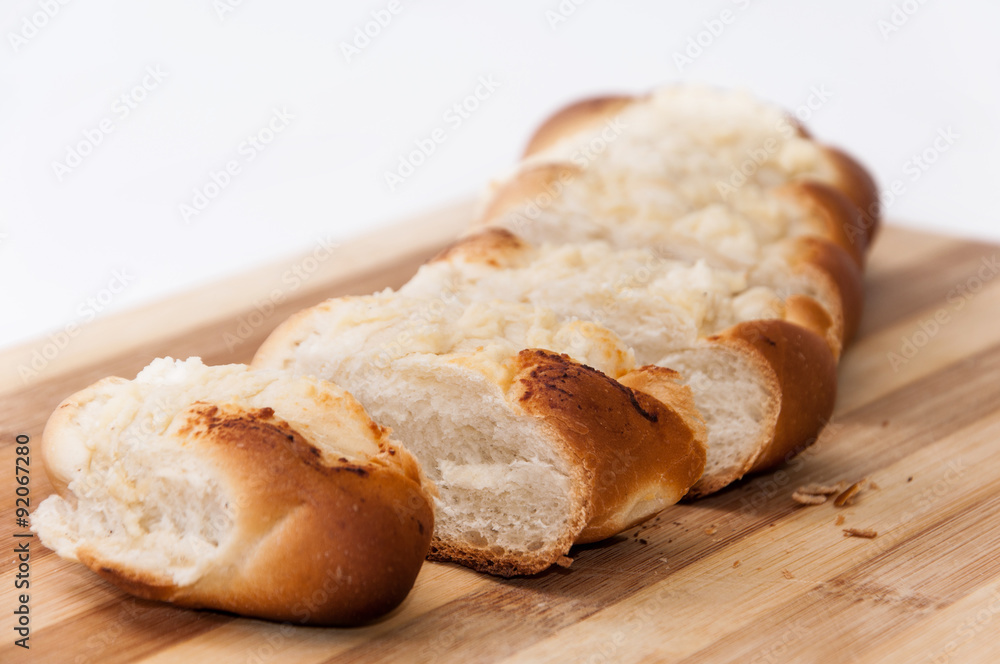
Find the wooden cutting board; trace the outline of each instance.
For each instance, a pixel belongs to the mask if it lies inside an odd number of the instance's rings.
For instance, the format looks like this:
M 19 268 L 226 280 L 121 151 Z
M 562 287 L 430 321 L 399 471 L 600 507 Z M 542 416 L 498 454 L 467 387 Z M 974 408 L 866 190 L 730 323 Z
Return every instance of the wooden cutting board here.
M 326 297 L 397 285 L 468 222 L 470 207 L 463 205 L 324 252 L 322 243 L 310 254 L 131 313 L 93 322 L 58 350 L 59 335 L 0 354 L 0 461 L 3 465 L 4 582 L 0 590 L 0 662 L 539 662 L 995 662 L 1000 660 L 1000 290 L 996 246 L 886 227 L 870 259 L 867 306 L 860 337 L 843 358 L 838 410 L 817 445 L 779 472 L 751 479 L 715 497 L 669 509 L 648 524 L 608 542 L 573 549 L 574 565 L 529 578 L 500 580 L 447 564 L 426 564 L 405 604 L 377 624 L 355 629 L 306 628 L 185 610 L 130 598 L 81 566 L 64 562 L 30 539 L 30 652 L 15 646 L 15 536 L 15 436 L 30 436 L 32 507 L 51 492 L 37 454 L 43 423 L 59 400 L 108 373 L 131 377 L 153 357 L 201 355 L 209 363 L 246 361 L 270 330 L 289 313 Z M 850 507 L 798 506 L 790 496 L 798 485 L 865 479 L 876 482 Z M 874 529 L 875 539 L 845 537 L 844 528 Z

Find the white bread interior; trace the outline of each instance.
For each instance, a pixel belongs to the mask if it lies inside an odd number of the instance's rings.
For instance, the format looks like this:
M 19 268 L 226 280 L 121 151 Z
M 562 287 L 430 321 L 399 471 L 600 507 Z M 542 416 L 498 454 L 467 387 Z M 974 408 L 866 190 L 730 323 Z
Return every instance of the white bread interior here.
M 713 268 L 702 258 L 692 263 L 661 257 L 651 249 L 617 249 L 605 242 L 532 246 L 524 244 L 511 261 L 466 260 L 458 256 L 425 264 L 398 292 L 403 296 L 427 298 L 451 298 L 467 303 L 487 304 L 493 300 L 529 304 L 555 313 L 561 321 L 592 321 L 614 332 L 634 353 L 636 365 L 657 364 L 667 352 L 690 347 L 698 340 L 743 321 L 784 316 L 783 294 L 764 286 L 750 286 L 748 270 Z
M 579 429 L 582 424 L 536 416 L 522 409 L 526 395 L 517 376 L 522 349 L 544 348 L 616 379 L 635 368 L 633 354 L 612 332 L 592 322 L 560 319 L 553 312 L 526 304 L 496 301 L 463 303 L 449 296 L 421 299 L 386 292 L 373 296 L 334 299 L 298 314 L 277 329 L 258 351 L 253 366 L 277 368 L 333 380 L 352 392 L 378 422 L 387 425 L 420 462 L 438 492 L 433 550 L 443 551 L 475 567 L 498 573 L 529 573 L 543 569 L 563 555 L 591 521 L 595 502 L 605 502 L 575 448 L 566 442 L 564 428 Z M 697 473 L 682 487 L 662 485 L 672 474 L 658 471 L 659 480 L 635 489 L 624 482 L 608 489 L 623 502 L 621 523 L 640 521 L 679 499 L 700 473 L 700 461 Z M 590 438 L 601 438 L 595 429 Z
M 221 471 L 186 437 L 187 415 L 195 404 L 224 404 L 245 409 L 268 408 L 311 442 L 326 463 L 366 463 L 381 452 L 370 423 L 352 397 L 333 385 L 276 371 L 252 371 L 244 365 L 206 366 L 197 357 L 183 361 L 157 358 L 132 381 L 109 377 L 73 396 L 58 409 L 45 427 L 44 459 L 47 472 L 60 494 L 49 497 L 32 513 L 32 525 L 44 543 L 66 559 L 79 561 L 79 550 L 98 551 L 101 559 L 150 576 L 163 577 L 176 586 L 189 586 L 217 567 L 244 555 L 238 549 L 247 545 L 235 525 L 241 509 L 237 480 Z M 316 406 L 317 392 L 331 403 L 319 413 Z
M 517 251 L 473 251 L 467 261 L 461 251 L 446 251 L 444 257 L 424 265 L 400 291 L 400 295 L 450 299 L 468 303 L 487 304 L 494 301 L 521 302 L 549 309 L 564 321 L 586 320 L 598 322 L 621 338 L 634 354 L 637 366 L 652 364 L 679 371 L 681 381 L 691 388 L 696 406 L 705 419 L 708 432 L 705 476 L 695 488 L 727 483 L 745 473 L 768 440 L 777 414 L 773 378 L 767 368 L 721 344 L 699 344 L 699 340 L 743 321 L 783 317 L 784 301 L 776 291 L 761 286 L 749 287 L 746 270 L 713 269 L 702 259 L 692 264 L 661 258 L 648 249 L 617 250 L 603 242 L 576 244 L 531 246 L 520 242 Z
M 332 380 L 351 392 L 377 421 L 389 427 L 422 464 L 425 473 L 438 490 L 435 538 L 504 556 L 548 555 L 551 546 L 582 527 L 584 495 L 573 487 L 573 460 L 551 441 L 553 436 L 543 421 L 521 415 L 509 405 L 505 393 L 511 382 L 511 358 L 523 348 L 543 348 L 562 353 L 612 376 L 621 376 L 635 366 L 631 352 L 607 330 L 589 322 L 559 320 L 553 313 L 540 308 L 510 303 L 481 303 L 466 307 L 452 300 L 407 298 L 387 292 L 374 296 L 333 299 L 297 315 L 264 343 L 254 360 L 253 366 L 276 368 Z
M 615 132 L 603 125 L 566 135 L 554 144 L 526 158 L 519 166 L 524 171 L 545 164 L 568 164 L 576 171 L 572 177 L 532 200 L 536 204 L 503 220 L 509 229 L 533 242 L 558 241 L 562 226 L 573 228 L 577 239 L 603 239 L 622 247 L 644 246 L 650 242 L 672 246 L 680 255 L 688 251 L 750 266 L 759 260 L 762 248 L 783 238 L 823 233 L 818 221 L 796 201 L 773 192 L 791 181 L 806 179 L 835 184 L 839 174 L 822 147 L 801 133 L 782 109 L 766 104 L 744 93 L 690 85 L 665 87 L 624 108 L 614 119 Z

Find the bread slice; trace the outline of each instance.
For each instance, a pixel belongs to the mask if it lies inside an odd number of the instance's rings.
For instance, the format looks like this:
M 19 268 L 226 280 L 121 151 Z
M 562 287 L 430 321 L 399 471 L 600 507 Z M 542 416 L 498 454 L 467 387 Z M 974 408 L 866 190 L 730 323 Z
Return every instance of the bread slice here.
M 618 97 L 584 100 L 557 112 L 539 127 L 526 149 L 524 167 L 529 169 L 542 164 L 566 164 L 592 173 L 603 185 L 594 192 L 625 216 L 645 215 L 655 219 L 676 218 L 722 202 L 774 232 L 789 221 L 774 205 L 772 194 L 777 189 L 798 203 L 827 207 L 832 193 L 848 201 L 856 214 L 841 220 L 846 226 L 826 230 L 845 239 L 845 248 L 862 258 L 877 231 L 880 211 L 877 187 L 867 172 L 844 152 L 817 143 L 793 117 L 742 92 L 687 85 L 666 87 L 640 97 Z
M 862 262 L 847 239 L 817 230 L 781 234 L 759 233 L 752 219 L 718 203 L 675 219 L 660 220 L 638 213 L 630 206 L 612 200 L 602 201 L 597 193 L 604 185 L 590 181 L 586 187 L 566 174 L 568 169 L 553 165 L 525 171 L 503 187 L 489 205 L 475 232 L 483 226 L 503 228 L 533 244 L 575 244 L 598 240 L 619 249 L 645 248 L 656 252 L 659 257 L 692 264 L 701 261 L 717 269 L 746 272 L 751 285 L 761 285 L 792 292 L 802 288 L 825 306 L 834 319 L 840 346 L 854 334 L 862 307 Z M 843 215 L 823 214 L 824 223 L 839 231 L 844 228 L 843 217 L 850 215 L 845 206 Z M 787 205 L 784 195 L 774 194 L 774 205 Z M 775 272 L 784 273 L 792 279 L 774 281 Z M 590 202 L 573 198 L 583 191 Z M 831 194 L 831 203 L 848 204 Z M 611 212 L 604 207 L 634 212 Z
M 559 321 L 552 312 L 522 304 L 495 302 L 466 306 L 449 298 L 417 299 L 385 293 L 374 296 L 333 299 L 296 315 L 278 328 L 260 348 L 252 364 L 333 379 L 351 391 L 378 422 L 388 425 L 418 459 L 439 493 L 431 558 L 459 562 L 479 570 L 506 576 L 539 572 L 562 559 L 572 544 L 605 538 L 642 521 L 680 499 L 701 474 L 704 463 L 704 428 L 686 389 L 678 385 L 673 372 L 659 372 L 653 381 L 662 392 L 660 401 L 630 389 L 611 379 L 633 372 L 633 356 L 614 334 L 591 322 Z
M 454 243 L 425 265 L 399 290 L 402 295 L 433 298 L 456 297 L 468 302 L 498 300 L 529 303 L 553 311 L 564 319 L 592 320 L 612 330 L 634 351 L 638 365 L 655 363 L 668 351 L 688 345 L 742 321 L 766 318 L 792 318 L 826 338 L 835 355 L 839 355 L 846 324 L 855 324 L 845 313 L 846 298 L 827 271 L 814 267 L 821 258 L 805 256 L 807 240 L 798 241 L 797 252 L 780 243 L 771 249 L 768 260 L 750 269 L 714 267 L 703 258 L 688 262 L 662 255 L 658 246 L 620 250 L 603 241 L 579 243 L 533 245 L 501 228 L 489 228 Z M 848 259 L 842 271 L 853 276 L 858 272 Z M 815 251 L 820 255 L 825 247 L 817 241 Z M 842 289 L 854 286 L 851 279 Z
M 801 287 L 798 293 L 748 285 L 748 271 L 713 269 L 702 259 L 693 264 L 661 258 L 651 249 L 617 250 L 604 243 L 533 246 L 502 229 L 492 228 L 456 242 L 423 267 L 399 292 L 403 295 L 452 299 L 467 303 L 487 303 L 498 300 L 527 303 L 553 311 L 562 320 L 589 320 L 609 329 L 629 345 L 639 365 L 653 364 L 679 370 L 708 426 L 708 449 L 705 473 L 691 492 L 698 496 L 722 488 L 752 469 L 759 455 L 776 444 L 789 453 L 798 443 L 774 441 L 789 381 L 805 382 L 808 362 L 830 368 L 835 361 L 830 348 L 823 348 L 822 339 L 839 350 L 839 338 L 825 309 L 802 290 L 810 290 L 805 274 L 786 273 L 782 288 Z M 736 341 L 723 334 L 751 320 L 758 326 L 768 321 L 787 321 L 816 332 L 820 340 L 795 333 L 791 325 L 770 325 L 772 335 L 801 345 L 802 362 L 789 368 L 771 365 L 760 345 L 771 348 L 762 338 Z M 816 429 L 803 431 L 804 440 L 814 436 L 830 412 L 836 381 L 832 371 L 811 371 L 814 393 L 824 397 L 817 405 Z M 655 395 L 648 384 L 627 383 Z M 829 304 L 839 314 L 839 299 Z M 782 281 L 776 273 L 769 278 Z
M 107 378 L 66 399 L 48 420 L 41 449 L 45 468 L 58 493 L 42 502 L 32 515 L 32 525 L 44 544 L 66 559 L 81 562 L 120 588 L 141 597 L 303 624 L 356 624 L 383 614 L 399 604 L 411 588 L 428 549 L 433 526 L 433 507 L 415 459 L 371 421 L 353 397 L 331 383 L 275 371 L 253 371 L 242 365 L 207 367 L 196 358 L 183 361 L 156 359 L 133 380 Z
M 714 267 L 746 269 L 775 261 L 776 254 L 805 277 L 830 313 L 833 298 L 851 306 L 834 319 L 841 330 L 841 343 L 851 338 L 860 314 L 861 266 L 878 224 L 878 197 L 873 181 L 863 169 L 844 154 L 816 143 L 782 111 L 743 94 L 690 86 L 676 86 L 637 98 L 600 98 L 571 105 L 545 122 L 530 143 L 526 159 L 512 176 L 496 187 L 479 223 L 505 227 L 534 244 L 604 240 L 620 248 L 656 247 L 659 254 L 688 262 L 704 259 Z

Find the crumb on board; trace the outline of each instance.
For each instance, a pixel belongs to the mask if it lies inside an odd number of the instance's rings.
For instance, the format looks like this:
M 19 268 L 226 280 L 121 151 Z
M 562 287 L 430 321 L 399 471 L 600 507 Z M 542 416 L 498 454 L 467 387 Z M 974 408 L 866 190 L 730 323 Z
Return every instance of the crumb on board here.
M 815 483 L 803 486 L 798 488 L 798 491 L 804 493 L 814 495 L 831 495 L 839 493 L 846 487 L 846 481 L 840 481 L 832 485 L 823 485 Z
M 797 490 L 792 495 L 792 499 L 796 502 L 802 505 L 817 505 L 825 503 L 827 500 L 827 496 L 819 494 L 815 494 L 803 493 Z
M 843 514 L 839 514 L 836 519 L 835 521 L 835 525 L 838 526 L 842 525 L 845 521 L 845 518 Z
M 848 528 L 843 530 L 845 537 L 855 537 L 869 539 L 875 539 L 878 535 L 877 531 L 870 529 Z
M 791 580 L 795 578 L 793 574 L 787 569 L 782 569 L 782 575 L 787 579 Z
M 842 492 L 847 483 L 842 481 L 832 485 L 826 485 L 814 483 L 798 487 L 792 495 L 793 500 L 798 503 L 804 505 L 819 505 L 825 503 L 829 496 Z
M 648 543 L 649 542 L 645 539 L 640 538 L 639 540 L 638 538 L 638 542 L 643 545 L 647 545 Z
M 834 501 L 834 505 L 837 507 L 842 507 L 849 506 L 853 504 L 858 494 L 867 486 L 868 482 L 867 477 L 854 483 L 837 496 Z
M 741 563 L 741 561 L 739 560 L 735 560 L 732 565 L 734 569 L 739 567 Z
M 562 556 L 554 562 L 556 565 L 563 568 L 568 568 L 573 564 L 573 559 L 567 556 Z
M 715 525 L 711 525 L 704 530 L 705 534 L 710 536 L 715 534 L 717 532 L 717 528 Z
M 907 481 L 908 483 L 913 481 L 913 476 L 911 476 L 907 478 Z

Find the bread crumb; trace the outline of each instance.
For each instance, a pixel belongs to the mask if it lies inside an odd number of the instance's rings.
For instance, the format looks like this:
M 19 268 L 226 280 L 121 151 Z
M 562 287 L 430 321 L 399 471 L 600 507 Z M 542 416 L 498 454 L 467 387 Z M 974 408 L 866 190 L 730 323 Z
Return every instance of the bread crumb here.
M 814 483 L 798 487 L 792 495 L 793 500 L 803 505 L 819 505 L 826 502 L 827 497 L 842 492 L 846 486 L 846 482 L 841 481 L 832 485 L 826 485 Z
M 845 537 L 856 537 L 870 539 L 876 538 L 878 534 L 874 529 L 865 529 L 849 528 L 843 530 Z
M 555 561 L 556 565 L 563 568 L 569 568 L 575 560 L 569 557 L 564 555 Z
M 865 478 L 854 483 L 837 496 L 834 501 L 835 507 L 845 507 L 853 504 L 856 497 L 865 486 L 867 483 L 867 479 Z
M 740 560 L 735 560 L 733 563 L 733 568 L 737 568 L 740 566 L 741 562 Z
M 715 534 L 717 531 L 717 527 L 714 525 L 712 525 L 705 529 L 705 534 L 710 536 Z
M 792 499 L 796 502 L 803 505 L 817 505 L 825 503 L 827 499 L 826 495 L 822 495 L 803 493 L 797 490 L 792 495 Z
M 842 525 L 845 521 L 845 518 L 843 514 L 839 514 L 841 515 L 838 515 L 835 521 L 835 525 L 840 526 L 838 525 Z
M 645 539 L 638 539 L 638 542 L 643 545 L 647 545 L 648 543 L 649 542 Z
M 911 477 L 908 477 L 907 482 L 912 482 L 913 478 L 913 476 L 909 476 Z
M 867 488 L 873 490 L 880 490 L 881 487 L 873 481 L 869 479 Z
M 884 420 L 881 425 L 884 429 L 884 427 L 888 427 L 890 423 L 889 420 Z
M 782 575 L 787 579 L 791 580 L 795 578 L 791 572 L 787 569 L 782 569 Z
M 826 496 L 836 494 L 840 492 L 845 488 L 846 482 L 840 481 L 833 485 L 809 484 L 798 488 L 796 492 L 812 495 L 822 495 Z

